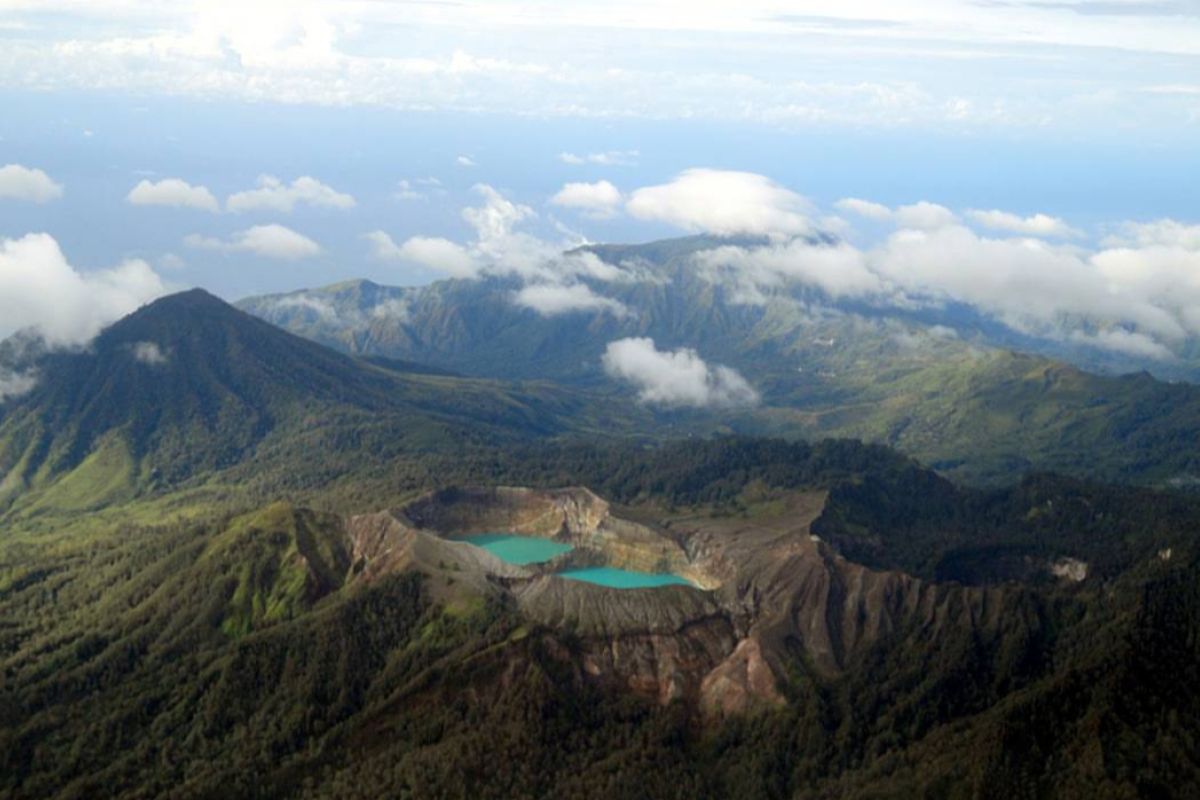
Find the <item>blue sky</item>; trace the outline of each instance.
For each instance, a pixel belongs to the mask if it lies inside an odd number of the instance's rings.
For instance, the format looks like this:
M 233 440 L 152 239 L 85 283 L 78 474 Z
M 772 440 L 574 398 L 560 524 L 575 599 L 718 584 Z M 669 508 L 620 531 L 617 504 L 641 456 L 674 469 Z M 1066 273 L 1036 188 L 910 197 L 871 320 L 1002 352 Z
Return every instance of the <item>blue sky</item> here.
M 1108 293 L 1133 291 L 1131 306 L 1172 292 L 1171 280 L 1188 279 L 1196 221 L 1194 179 L 1200 167 L 1200 3 L 1189 0 L 942 0 L 904 4 L 881 2 L 400 2 L 127 2 L 123 0 L 0 0 L 0 168 L 0 242 L 48 234 L 20 253 L 42 252 L 85 302 L 96 275 L 116 274 L 130 301 L 175 287 L 201 285 L 230 299 L 360 277 L 406 285 L 587 241 L 636 241 L 727 227 L 726 220 L 632 200 L 642 188 L 669 185 L 687 169 L 704 168 L 711 181 L 688 183 L 688 191 L 716 191 L 721 209 L 744 221 L 731 196 L 760 210 L 776 201 L 852 242 L 866 261 L 916 217 L 890 211 L 920 201 L 941 206 L 990 253 L 990 237 L 1049 236 L 1062 255 L 1092 265 Z M 12 320 L 0 330 L 41 322 L 29 301 L 40 266 L 0 254 L 0 308 Z M 920 288 L 970 300 L 972 287 L 922 273 Z M 1132 246 L 1179 249 L 1183 259 L 1138 251 L 1136 263 L 1098 254 Z M 990 255 L 963 250 L 963 270 L 997 271 Z M 762 176 L 763 183 L 721 184 L 721 170 Z M 1103 319 L 1132 335 L 1152 320 Z M 240 205 L 230 197 L 260 188 L 264 175 L 277 182 Z M 846 197 L 888 207 L 847 211 Z M 911 283 L 873 262 L 891 286 Z M 1093 313 L 1066 305 L 1049 316 Z M 142 181 L 150 183 L 138 204 L 131 193 Z M 504 230 L 481 233 L 485 216 Z M 677 192 L 659 196 L 674 203 L 691 199 Z
M 623 217 L 599 221 L 546 203 L 565 182 L 607 180 L 626 190 L 662 181 L 693 165 L 745 170 L 768 175 L 826 207 L 845 196 L 865 197 L 893 206 L 929 198 L 954 208 L 1002 208 L 1025 214 L 1044 211 L 1087 227 L 1117 220 L 1187 216 L 1194 205 L 1194 176 L 1200 173 L 1200 150 L 1190 141 L 1162 144 L 1097 136 L 1093 141 L 1016 131 L 978 132 L 822 127 L 802 130 L 714 121 L 545 119 L 496 114 L 288 105 L 105 93 L 8 91 L 0 99 L 13 113 L 0 120 L 0 162 L 37 165 L 65 187 L 61 200 L 43 204 L 5 202 L 0 235 L 14 238 L 30 231 L 49 231 L 79 268 L 108 266 L 135 256 L 155 263 L 170 252 L 188 266 L 163 272 L 174 282 L 202 284 L 230 298 L 363 276 L 391 283 L 424 282 L 438 274 L 415 266 L 373 260 L 362 234 L 382 228 L 398 240 L 418 233 L 461 239 L 470 233 L 458 210 L 472 202 L 471 187 L 483 181 L 595 241 L 634 241 L 680 233 L 671 227 Z M 132 207 L 125 198 L 138 181 L 177 177 L 209 188 L 218 199 L 252 187 L 263 173 L 288 181 L 307 174 L 356 199 L 353 210 L 299 207 L 288 214 L 208 214 L 187 208 Z M 280 264 L 269 259 L 193 252 L 182 242 L 188 234 L 224 235 L 262 222 L 281 222 L 322 244 L 323 256 Z M 622 153 L 618 164 L 565 164 L 561 154 Z M 433 177 L 442 184 L 435 189 L 414 187 L 423 197 L 404 199 L 399 182 Z M 455 160 L 464 154 L 476 163 L 463 168 Z

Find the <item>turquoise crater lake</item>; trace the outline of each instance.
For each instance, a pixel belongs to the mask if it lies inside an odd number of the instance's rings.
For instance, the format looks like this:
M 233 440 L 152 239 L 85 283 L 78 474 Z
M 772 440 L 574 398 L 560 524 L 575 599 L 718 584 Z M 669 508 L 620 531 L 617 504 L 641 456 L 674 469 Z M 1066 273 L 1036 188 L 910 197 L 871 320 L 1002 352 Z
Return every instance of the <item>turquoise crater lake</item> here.
M 571 545 L 543 538 L 496 533 L 498 534 L 481 534 L 463 537 L 463 541 L 486 550 L 507 563 L 521 566 L 549 561 L 555 557 L 574 549 Z
M 557 574 L 564 578 L 596 584 L 612 588 L 626 589 L 651 588 L 672 585 L 692 586 L 692 583 L 677 575 L 665 573 L 643 573 L 609 567 L 590 567 L 565 570 Z

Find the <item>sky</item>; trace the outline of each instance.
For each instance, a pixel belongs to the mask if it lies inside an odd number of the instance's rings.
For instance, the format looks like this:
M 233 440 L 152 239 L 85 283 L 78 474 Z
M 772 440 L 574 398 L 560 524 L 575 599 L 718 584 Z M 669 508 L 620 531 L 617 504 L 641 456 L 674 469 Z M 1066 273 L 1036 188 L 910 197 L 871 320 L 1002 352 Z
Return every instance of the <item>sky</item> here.
M 1086 334 L 1161 356 L 1191 334 L 1192 267 L 1200 271 L 1195 185 L 1200 153 L 1200 0 L 927 0 L 923 2 L 437 2 L 136 2 L 121 0 L 0 0 L 0 336 L 33 324 L 65 342 L 85 340 L 110 319 L 165 291 L 199 285 L 229 299 L 365 277 L 400 286 L 500 269 L 531 275 L 531 294 L 562 306 L 574 272 L 550 282 L 532 263 L 585 241 L 645 241 L 697 231 L 794 236 L 821 229 L 845 239 L 875 279 L 857 283 L 844 265 L 790 268 L 791 279 L 849 283 L 864 291 L 938 293 L 979 305 L 1016 325 L 1030 322 L 1010 306 L 1033 289 L 1060 299 L 1031 316 L 1069 336 L 1063 319 L 1086 319 Z M 927 255 L 900 271 L 915 231 L 956 255 L 954 264 L 932 272 Z M 1020 256 L 1038 241 L 1063 259 L 1048 278 Z M 762 258 L 755 258 L 736 279 L 761 289 Z

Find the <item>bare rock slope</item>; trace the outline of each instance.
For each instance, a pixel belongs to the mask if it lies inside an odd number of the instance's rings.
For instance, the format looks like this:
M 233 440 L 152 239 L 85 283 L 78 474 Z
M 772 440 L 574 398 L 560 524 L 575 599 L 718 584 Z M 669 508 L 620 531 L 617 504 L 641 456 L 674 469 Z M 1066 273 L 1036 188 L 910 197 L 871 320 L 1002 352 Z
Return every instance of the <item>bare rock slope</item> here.
M 470 593 L 510 601 L 535 626 L 571 634 L 578 645 L 571 654 L 580 678 L 617 685 L 664 702 L 682 698 L 720 716 L 780 704 L 788 666 L 799 656 L 812 670 L 832 676 L 850 668 L 874 647 L 900 636 L 918 636 L 935 646 L 940 639 L 965 634 L 983 640 L 1000 635 L 1012 590 L 930 583 L 899 572 L 872 570 L 849 561 L 810 532 L 827 499 L 824 492 L 794 493 L 764 509 L 744 516 L 672 516 L 646 509 L 618 509 L 586 488 L 545 490 L 501 487 L 445 489 L 388 512 L 352 517 L 346 524 L 354 575 L 365 581 L 412 568 L 444 579 L 430 584 L 448 600 Z M 546 538 L 573 545 L 572 551 L 543 564 L 515 566 L 461 540 L 466 535 L 499 531 Z M 644 589 L 617 589 L 560 578 L 555 573 L 567 567 L 597 565 L 683 575 L 692 585 Z

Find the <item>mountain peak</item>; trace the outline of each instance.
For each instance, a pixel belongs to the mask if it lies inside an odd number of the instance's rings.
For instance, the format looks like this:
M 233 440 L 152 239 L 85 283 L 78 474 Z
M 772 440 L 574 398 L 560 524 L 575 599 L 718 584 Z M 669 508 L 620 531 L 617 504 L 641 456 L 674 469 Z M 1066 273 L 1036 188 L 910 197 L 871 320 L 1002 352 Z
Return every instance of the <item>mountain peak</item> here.
M 383 287 L 373 281 L 363 278 L 356 278 L 338 282 L 322 287 L 319 291 L 327 293 L 333 293 L 353 291 L 373 290 L 377 290 Z
M 150 341 L 163 345 L 180 340 L 211 337 L 216 328 L 243 329 L 261 331 L 270 327 L 261 321 L 241 312 L 223 300 L 202 289 L 196 288 L 157 299 L 110 326 L 96 339 L 95 348 L 101 350 L 114 345 L 123 345 L 131 342 Z
M 164 296 L 146 305 L 132 316 L 144 313 L 156 313 L 186 310 L 209 310 L 224 309 L 233 310 L 232 306 L 216 296 L 201 288 L 194 288 L 188 290 Z

